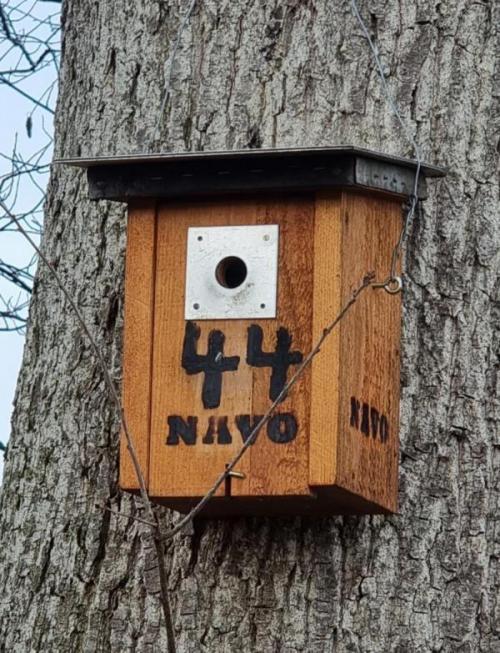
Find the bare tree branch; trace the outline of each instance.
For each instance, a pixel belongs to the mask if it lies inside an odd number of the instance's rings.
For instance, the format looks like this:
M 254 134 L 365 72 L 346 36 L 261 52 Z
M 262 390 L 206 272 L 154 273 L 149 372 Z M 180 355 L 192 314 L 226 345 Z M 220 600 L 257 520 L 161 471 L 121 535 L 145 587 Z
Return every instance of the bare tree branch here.
M 40 237 L 43 218 L 43 206 L 52 150 L 52 120 L 59 63 L 60 9 L 58 1 L 53 0 L 0 0 L 0 85 L 4 86 L 3 95 L 17 94 L 16 106 L 20 102 L 25 104 L 26 116 L 20 132 L 12 133 L 12 142 L 3 144 L 10 149 L 0 150 L 0 199 L 15 213 L 25 229 L 36 241 Z M 20 264 L 18 260 L 5 260 L 17 248 L 7 245 L 2 245 L 2 255 L 0 259 L 0 331 L 24 332 L 27 320 L 27 311 L 37 257 L 27 253 L 28 260 Z M 0 236 L 15 233 L 16 229 L 8 215 L 0 211 Z M 36 149 L 27 141 L 26 137 L 32 141 Z

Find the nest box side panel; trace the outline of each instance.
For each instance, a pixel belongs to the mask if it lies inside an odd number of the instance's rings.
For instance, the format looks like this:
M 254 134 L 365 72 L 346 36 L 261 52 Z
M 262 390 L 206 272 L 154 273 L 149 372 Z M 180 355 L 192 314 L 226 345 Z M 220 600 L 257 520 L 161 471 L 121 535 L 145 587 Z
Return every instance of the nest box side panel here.
M 190 499 L 204 495 L 241 447 L 252 426 L 271 404 L 270 395 L 272 368 L 267 354 L 276 354 L 278 329 L 286 329 L 292 340 L 291 349 L 307 353 L 310 341 L 312 306 L 304 287 L 310 293 L 312 269 L 312 242 L 306 238 L 307 224 L 312 225 L 314 208 L 312 199 L 294 198 L 283 200 L 226 199 L 216 201 L 172 204 L 159 207 L 158 215 L 151 444 L 150 455 L 150 494 L 160 499 Z M 189 227 L 239 226 L 278 223 L 280 230 L 280 255 L 278 275 L 278 310 L 276 319 L 228 319 L 184 320 L 187 233 Z M 243 457 L 236 469 L 243 477 L 232 477 L 218 492 L 218 497 L 244 497 L 309 494 L 307 467 L 309 405 L 306 391 L 308 380 L 306 375 L 298 389 L 279 408 L 279 415 L 269 428 L 264 427 L 257 441 Z M 215 342 L 218 348 L 218 356 L 225 369 L 220 375 L 207 373 L 208 355 Z M 289 379 L 294 368 L 291 364 L 287 369 Z M 189 360 L 182 357 L 185 351 L 190 351 Z
M 340 327 L 339 427 L 336 484 L 345 490 L 379 506 L 385 511 L 397 511 L 398 477 L 400 371 L 401 294 L 390 295 L 383 289 L 367 288 L 342 321 Z M 342 304 L 348 300 L 367 272 L 373 271 L 381 281 L 389 276 L 392 252 L 399 235 L 402 223 L 402 199 L 395 197 L 345 192 L 342 198 Z
M 125 280 L 125 305 L 122 400 L 127 422 L 143 475 L 148 484 L 151 386 L 152 349 L 154 304 L 155 248 L 156 213 L 155 202 L 145 201 L 130 206 L 128 214 Z M 124 489 L 134 491 L 140 490 L 137 476 L 127 446 L 126 438 L 122 432 L 120 444 L 120 486 Z

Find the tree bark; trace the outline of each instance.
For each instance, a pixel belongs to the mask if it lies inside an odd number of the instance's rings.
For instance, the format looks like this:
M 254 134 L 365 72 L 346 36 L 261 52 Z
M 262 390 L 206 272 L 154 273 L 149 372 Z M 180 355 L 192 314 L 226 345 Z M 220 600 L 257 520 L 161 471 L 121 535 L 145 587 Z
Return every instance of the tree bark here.
M 449 167 L 447 179 L 429 184 L 430 192 L 411 228 L 407 245 L 404 302 L 401 432 L 400 514 L 389 517 L 339 517 L 327 519 L 247 519 L 201 522 L 177 537 L 165 550 L 179 652 L 356 652 L 500 651 L 500 400 L 498 370 L 499 336 L 498 104 L 499 0 L 359 0 L 361 11 L 377 43 L 391 90 L 427 161 Z M 412 151 L 384 101 L 372 56 L 346 0 L 199 0 L 183 34 L 173 67 L 171 100 L 161 120 L 161 142 L 155 146 L 154 133 L 162 98 L 165 67 L 188 3 L 177 0 L 66 0 L 63 9 L 64 40 L 56 128 L 57 157 L 123 154 L 152 151 L 354 144 L 410 157 Z M 76 322 L 49 273 L 39 267 L 2 488 L 0 538 L 0 651 L 154 652 L 167 650 L 155 557 L 142 525 L 94 507 L 105 502 L 126 514 L 140 514 L 137 501 L 117 490 L 119 424 L 100 371 Z M 125 210 L 121 204 L 89 202 L 84 172 L 54 165 L 46 207 L 44 249 L 77 300 L 116 378 L 121 375 L 121 348 Z M 165 529 L 178 516 L 158 508 Z

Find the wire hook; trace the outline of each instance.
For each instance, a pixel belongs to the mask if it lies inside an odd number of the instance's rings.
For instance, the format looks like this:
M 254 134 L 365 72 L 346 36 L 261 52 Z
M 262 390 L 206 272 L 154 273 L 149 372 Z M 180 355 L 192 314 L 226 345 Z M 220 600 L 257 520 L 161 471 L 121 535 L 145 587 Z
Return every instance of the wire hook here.
M 383 282 L 379 283 L 373 283 L 372 286 L 374 288 L 383 288 L 387 293 L 392 294 L 398 294 L 402 290 L 403 284 L 401 276 L 394 276 Z

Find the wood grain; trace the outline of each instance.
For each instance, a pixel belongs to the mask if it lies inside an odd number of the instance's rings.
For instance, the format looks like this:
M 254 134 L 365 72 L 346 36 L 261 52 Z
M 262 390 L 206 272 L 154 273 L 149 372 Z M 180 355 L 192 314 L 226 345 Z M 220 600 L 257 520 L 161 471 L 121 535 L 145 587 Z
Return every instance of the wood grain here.
M 205 410 L 201 401 L 203 374 L 189 376 L 181 366 L 182 349 L 185 331 L 184 308 L 184 296 L 187 236 L 187 228 L 191 226 L 255 223 L 255 207 L 251 205 L 204 203 L 189 206 L 181 205 L 161 206 L 158 217 L 158 248 L 153 382 L 151 449 L 151 492 L 153 496 L 198 496 L 204 494 L 240 447 L 242 441 L 232 429 L 232 444 L 205 444 L 201 441 L 206 432 L 210 418 L 251 412 L 252 379 L 250 369 L 241 364 L 236 372 L 223 374 L 221 404 L 216 410 Z M 225 355 L 239 355 L 244 361 L 246 337 L 244 325 L 240 321 L 222 320 L 205 320 L 199 322 L 201 336 L 198 345 L 199 352 L 206 352 L 208 335 L 212 328 L 222 330 L 226 336 Z M 166 446 L 168 415 L 195 416 L 198 420 L 198 438 L 195 446 L 181 444 L 174 446 Z M 238 471 L 246 472 L 247 461 L 243 460 Z M 248 481 L 240 481 L 245 486 Z M 224 486 L 219 493 L 224 494 Z
M 150 402 L 151 394 L 152 344 L 152 335 L 154 311 L 155 255 L 155 232 L 156 210 L 154 202 L 149 201 L 140 203 L 135 203 L 129 207 L 128 216 L 125 285 L 124 352 L 122 401 L 129 429 L 141 468 L 147 485 L 149 473 Z M 125 490 L 138 490 L 139 486 L 136 474 L 128 451 L 125 437 L 122 432 L 120 446 L 120 485 Z
M 237 200 L 161 206 L 158 216 L 157 275 L 155 312 L 152 417 L 150 466 L 151 472 L 151 495 L 159 497 L 194 497 L 203 495 L 242 445 L 242 438 L 234 423 L 235 416 L 262 414 L 270 405 L 269 390 L 270 368 L 252 367 L 246 364 L 248 326 L 258 323 L 264 331 L 264 350 L 274 350 L 276 331 L 281 325 L 290 328 L 294 341 L 292 347 L 306 353 L 310 347 L 310 328 L 312 316 L 312 240 L 310 236 L 314 209 L 312 199 L 294 199 L 268 201 Z M 203 374 L 187 375 L 180 365 L 185 326 L 184 311 L 185 258 L 188 227 L 254 224 L 280 224 L 281 261 L 277 320 L 201 320 L 196 322 L 202 331 L 197 350 L 206 352 L 208 332 L 217 328 L 225 334 L 225 356 L 240 356 L 238 371 L 223 374 L 222 404 L 215 410 L 205 410 L 201 401 Z M 230 495 L 239 497 L 278 494 L 308 494 L 308 383 L 306 375 L 299 385 L 293 399 L 286 399 L 280 412 L 292 409 L 300 426 L 296 439 L 287 445 L 270 442 L 264 428 L 257 442 L 240 462 L 237 470 L 246 475 L 244 479 L 231 479 Z M 198 417 L 198 438 L 195 445 L 166 445 L 168 415 L 191 416 Z M 201 442 L 210 418 L 227 417 L 232 439 L 230 444 L 206 444 Z M 220 488 L 220 497 L 230 489 Z
M 336 477 L 336 461 L 339 388 L 340 353 L 340 329 L 335 329 L 324 343 L 320 353 L 312 362 L 311 385 L 311 415 L 309 463 L 309 481 L 311 486 L 333 485 Z M 316 202 L 314 233 L 314 308 L 312 320 L 313 343 L 317 342 L 326 326 L 331 322 L 340 311 L 341 303 L 341 275 L 342 235 L 340 210 L 341 204 L 341 193 L 318 195 Z
M 263 349 L 273 351 L 276 345 L 277 328 L 287 328 L 292 337 L 291 350 L 301 352 L 304 356 L 311 350 L 311 339 L 313 280 L 313 246 L 314 204 L 311 197 L 297 198 L 286 202 L 274 201 L 262 206 L 259 211 L 259 222 L 279 224 L 280 231 L 278 299 L 277 319 L 257 321 L 263 329 L 264 339 Z M 296 438 L 290 443 L 277 445 L 268 438 L 264 427 L 257 443 L 250 450 L 251 469 L 250 494 L 254 496 L 289 495 L 309 494 L 308 481 L 310 392 L 310 370 L 307 370 L 276 412 L 281 414 L 290 413 L 295 417 L 298 427 Z M 252 414 L 264 414 L 269 406 L 270 368 L 253 368 Z M 292 365 L 288 372 L 288 379 L 295 369 Z

